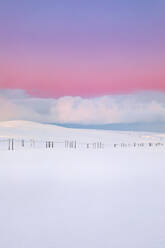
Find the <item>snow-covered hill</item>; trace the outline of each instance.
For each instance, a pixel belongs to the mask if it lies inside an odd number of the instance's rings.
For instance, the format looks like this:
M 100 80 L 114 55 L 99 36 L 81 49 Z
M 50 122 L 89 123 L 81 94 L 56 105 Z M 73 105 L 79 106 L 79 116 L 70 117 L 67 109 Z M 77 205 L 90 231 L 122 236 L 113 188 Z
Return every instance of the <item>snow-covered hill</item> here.
M 165 242 L 165 200 L 164 196 L 165 188 L 165 145 L 159 149 L 155 147 L 144 149 L 99 149 L 39 149 L 7 151 L 0 151 L 0 247 L 9 248 L 69 248 L 103 248 L 165 248 Z M 98 139 L 105 143 L 112 142 L 150 142 L 164 142 L 164 134 L 86 130 L 78 130 L 24 121 L 0 122 L 0 137 L 47 139 L 70 139 L 75 138 L 79 141 L 90 141 L 94 142 Z
M 46 139 L 61 141 L 67 139 L 73 140 L 75 139 L 79 141 L 88 142 L 92 142 L 100 140 L 105 143 L 132 142 L 148 142 L 152 141 L 156 142 L 165 141 L 165 134 L 157 133 L 145 132 L 123 131 L 96 130 L 78 129 L 74 129 L 57 126 L 26 121 L 10 121 L 6 122 L 0 122 L 0 137 L 14 138 L 35 139 L 37 140 Z

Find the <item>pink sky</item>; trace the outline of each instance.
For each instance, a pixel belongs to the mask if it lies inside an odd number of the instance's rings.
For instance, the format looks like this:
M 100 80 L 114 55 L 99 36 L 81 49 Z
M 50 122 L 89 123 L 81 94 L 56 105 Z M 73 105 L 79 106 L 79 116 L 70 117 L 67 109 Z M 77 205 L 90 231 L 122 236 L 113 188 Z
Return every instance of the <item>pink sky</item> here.
M 68 95 L 92 96 L 99 95 L 104 95 L 141 90 L 160 90 L 165 91 L 165 73 L 163 63 L 164 62 L 155 56 L 154 60 L 149 61 L 148 57 L 142 56 L 143 57 L 137 56 L 135 57 L 131 54 L 124 58 L 124 52 L 120 54 L 112 52 L 108 52 L 107 56 L 98 53 L 87 55 L 83 55 L 82 53 L 74 54 L 69 54 L 62 57 L 58 53 L 53 55 L 47 54 L 42 57 L 36 53 L 28 55 L 27 53 L 14 55 L 7 56 L 0 61 L 0 70 L 1 88 L 20 89 L 24 89 L 33 94 L 58 97 Z
M 41 95 L 47 97 L 58 97 L 67 95 L 92 96 L 146 90 L 154 90 L 165 91 L 165 35 L 164 31 L 165 21 L 164 13 L 165 5 L 164 1 L 145 0 L 141 1 L 124 0 L 114 1 L 99 0 L 93 1 L 85 0 L 80 2 L 73 0 L 68 1 L 64 0 L 58 1 L 22 1 L 16 0 L 12 2 L 4 1 L 0 7 L 0 15 L 2 20 L 0 24 L 0 48 L 1 52 L 0 61 L 0 88 L 7 89 L 23 89 L 35 95 Z

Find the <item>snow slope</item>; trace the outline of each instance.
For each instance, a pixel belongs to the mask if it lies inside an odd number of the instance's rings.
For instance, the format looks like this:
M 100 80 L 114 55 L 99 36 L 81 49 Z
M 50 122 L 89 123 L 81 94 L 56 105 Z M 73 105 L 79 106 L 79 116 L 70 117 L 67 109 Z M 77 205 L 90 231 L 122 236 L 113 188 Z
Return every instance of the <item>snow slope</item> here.
M 67 128 L 53 125 L 49 125 L 32 122 L 26 121 L 9 121 L 7 122 L 0 122 L 0 137 L 8 137 L 24 139 L 33 139 L 40 140 L 47 139 L 61 141 L 68 139 L 72 140 L 77 139 L 78 141 L 91 142 L 100 140 L 106 144 L 110 143 L 125 142 L 148 142 L 152 141 L 157 142 L 161 142 L 159 141 L 165 142 L 165 134 L 157 133 L 145 132 L 123 131 L 96 130 L 76 129 Z
M 102 149 L 98 150 L 54 149 L 50 150 L 42 149 L 34 150 L 0 151 L 0 247 L 7 248 L 92 248 L 165 248 L 165 200 L 164 196 L 165 190 L 165 150 L 162 146 L 160 149 Z M 75 137 L 79 140 L 95 140 L 99 138 L 105 142 L 120 140 L 129 141 L 155 140 L 153 141 L 164 140 L 164 135 L 147 133 L 96 131 L 68 129 L 27 122 L 15 122 L 0 123 L 0 136 L 24 137 L 43 138 L 52 137 L 57 138 Z

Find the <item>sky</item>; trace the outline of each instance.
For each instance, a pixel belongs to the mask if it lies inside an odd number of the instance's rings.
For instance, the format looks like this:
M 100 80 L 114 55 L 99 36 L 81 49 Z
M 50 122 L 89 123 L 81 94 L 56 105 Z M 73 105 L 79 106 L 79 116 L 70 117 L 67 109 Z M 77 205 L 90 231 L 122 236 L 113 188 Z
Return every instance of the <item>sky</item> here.
M 165 23 L 165 0 L 97 0 L 93 1 L 87 0 L 80 1 L 74 0 L 1 0 L 0 6 L 0 89 L 19 89 L 26 90 L 29 94 L 45 97 L 79 96 L 84 97 L 93 97 L 112 94 L 126 93 L 145 90 L 152 90 L 165 91 L 165 33 L 164 29 Z
M 80 1 L 72 0 L 0 0 L 0 121 L 16 119 L 22 119 L 46 122 L 90 124 L 98 124 L 152 121 L 165 121 L 165 72 L 164 68 L 165 64 L 165 0 L 159 0 L 86 0 Z
M 122 123 L 155 123 L 155 125 L 159 123 L 165 123 L 165 93 L 152 91 L 148 92 L 148 91 L 124 94 L 117 94 L 95 97 L 86 98 L 78 96 L 65 96 L 57 98 L 51 98 L 35 97 L 22 90 L 11 90 L 0 90 L 0 121 L 11 120 L 24 120 L 35 121 L 45 123 L 67 124 L 72 123 L 72 124 L 93 125 L 100 125 Z

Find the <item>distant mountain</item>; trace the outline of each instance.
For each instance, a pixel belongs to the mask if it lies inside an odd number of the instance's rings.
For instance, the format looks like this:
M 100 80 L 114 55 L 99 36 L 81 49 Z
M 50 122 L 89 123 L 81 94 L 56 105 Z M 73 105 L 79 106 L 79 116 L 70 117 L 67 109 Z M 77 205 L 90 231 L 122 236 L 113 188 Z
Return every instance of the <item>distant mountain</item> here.
M 66 124 L 62 124 L 54 123 L 54 125 L 58 125 L 58 126 L 70 128 L 84 129 L 88 129 L 105 130 L 110 130 L 127 131 L 135 131 L 154 132 L 165 133 L 165 123 L 163 122 L 156 122 L 154 123 L 119 123 L 100 125 L 90 125 L 76 124 L 70 123 Z

